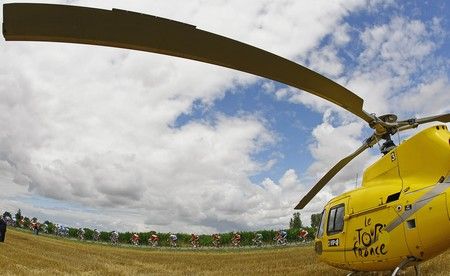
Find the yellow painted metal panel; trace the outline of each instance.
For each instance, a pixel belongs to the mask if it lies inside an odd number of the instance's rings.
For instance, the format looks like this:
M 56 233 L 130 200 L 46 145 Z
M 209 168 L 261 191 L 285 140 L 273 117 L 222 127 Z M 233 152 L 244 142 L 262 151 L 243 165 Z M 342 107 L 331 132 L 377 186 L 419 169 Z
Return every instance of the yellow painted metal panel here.
M 367 187 L 381 185 L 398 185 L 401 190 L 402 182 L 398 171 L 398 167 L 397 150 L 395 149 L 384 156 L 374 164 L 367 168 L 363 176 L 363 181 L 362 186 Z
M 404 182 L 404 188 L 408 187 L 413 190 L 418 188 L 436 184 L 441 177 L 445 177 L 450 171 L 450 132 L 442 125 L 430 127 L 402 143 L 397 149 L 397 154 L 398 158 L 400 175 Z
M 441 194 L 435 197 L 416 213 L 416 224 L 422 244 L 419 248 L 415 248 L 416 252 L 420 258 L 427 259 L 431 258 L 450 247 L 450 222 L 444 208 L 446 204 L 446 194 Z M 446 189 L 447 196 L 450 191 L 450 189 Z M 408 242 L 414 242 L 409 239 Z

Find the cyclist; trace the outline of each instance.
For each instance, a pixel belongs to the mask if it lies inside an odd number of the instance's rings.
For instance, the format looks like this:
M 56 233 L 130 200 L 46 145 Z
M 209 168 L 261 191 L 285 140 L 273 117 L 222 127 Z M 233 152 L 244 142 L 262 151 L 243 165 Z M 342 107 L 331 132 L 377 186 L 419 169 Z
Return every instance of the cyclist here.
M 278 236 L 279 238 L 278 243 L 281 245 L 286 245 L 287 243 L 287 232 L 284 230 L 279 230 L 279 234 Z
M 177 236 L 174 234 L 169 233 L 169 239 L 171 248 L 172 247 L 177 247 Z
M 140 245 L 139 244 L 140 238 L 138 234 L 136 233 L 134 233 L 131 238 L 131 243 L 136 246 Z
M 79 240 L 84 240 L 84 238 L 85 230 L 81 228 L 79 228 L 77 233 Z
M 231 239 L 232 246 L 239 247 L 241 242 L 241 236 L 238 232 L 234 232 L 234 234 L 232 240 Z
M 119 235 L 118 234 L 116 231 L 113 231 L 110 236 L 111 243 L 114 245 L 116 245 L 118 242 Z
M 94 229 L 93 234 L 93 240 L 95 241 L 99 241 L 100 233 L 97 229 Z
M 259 247 L 262 246 L 263 242 L 262 241 L 263 237 L 261 233 L 256 233 L 254 238 L 252 240 L 254 245 Z
M 150 246 L 154 247 L 158 246 L 159 240 L 159 238 L 157 234 L 156 233 L 152 233 L 154 234 L 150 234 L 152 235 L 150 236 L 148 241 Z
M 300 229 L 299 234 L 298 232 L 298 237 L 301 241 L 306 242 L 307 237 L 309 233 L 308 232 L 308 231 L 304 229 Z
M 193 248 L 195 248 L 199 247 L 199 236 L 193 233 L 192 232 L 190 241 Z
M 213 240 L 212 242 L 214 247 L 220 247 L 221 242 L 220 239 L 221 241 L 221 236 L 218 234 L 212 234 L 212 240 Z

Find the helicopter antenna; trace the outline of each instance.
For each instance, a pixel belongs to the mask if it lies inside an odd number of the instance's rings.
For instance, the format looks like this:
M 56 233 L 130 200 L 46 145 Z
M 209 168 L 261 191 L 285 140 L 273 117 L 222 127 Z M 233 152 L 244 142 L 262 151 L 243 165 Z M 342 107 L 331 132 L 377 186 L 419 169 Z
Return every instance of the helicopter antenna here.
M 381 146 L 379 142 L 380 141 L 376 136 L 375 139 L 378 146 L 378 149 L 381 150 Z
M 357 188 L 358 180 L 358 173 L 356 174 L 355 183 L 355 188 Z
M 398 144 L 399 146 L 400 144 L 400 136 L 399 132 L 397 132 Z

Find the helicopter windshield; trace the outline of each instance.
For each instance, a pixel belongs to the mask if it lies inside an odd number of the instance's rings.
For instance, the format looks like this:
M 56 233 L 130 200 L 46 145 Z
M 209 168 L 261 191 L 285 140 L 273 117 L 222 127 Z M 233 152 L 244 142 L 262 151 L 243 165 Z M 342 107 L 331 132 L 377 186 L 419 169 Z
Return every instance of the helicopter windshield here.
M 323 236 L 324 226 L 325 219 L 325 215 L 326 213 L 324 209 L 322 212 L 321 219 L 319 225 L 319 227 L 317 231 L 317 235 L 315 235 L 319 238 Z

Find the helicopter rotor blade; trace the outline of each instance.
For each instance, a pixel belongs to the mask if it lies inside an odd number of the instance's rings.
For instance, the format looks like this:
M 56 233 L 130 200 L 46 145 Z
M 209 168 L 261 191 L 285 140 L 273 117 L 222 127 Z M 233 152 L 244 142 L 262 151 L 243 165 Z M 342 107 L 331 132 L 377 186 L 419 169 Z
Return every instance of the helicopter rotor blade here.
M 415 119 L 415 118 L 398 122 L 397 122 L 399 126 L 397 130 L 398 131 L 400 132 L 408 129 L 415 128 L 419 125 L 421 124 L 438 121 L 443 123 L 447 123 L 450 122 L 450 113 L 446 113 L 448 114 L 444 114 L 426 117 Z
M 330 180 L 343 168 L 353 159 L 368 148 L 372 146 L 376 143 L 377 139 L 375 133 L 365 141 L 365 143 L 361 146 L 354 152 L 348 156 L 342 159 L 331 168 L 312 188 L 301 200 L 298 204 L 294 209 L 303 209 Z
M 110 46 L 151 52 L 190 59 L 235 69 L 284 83 L 303 90 L 332 102 L 354 114 L 369 123 L 374 120 L 373 116 L 363 110 L 363 100 L 358 96 L 342 86 L 323 76 L 296 63 L 258 48 L 221 36 L 201 30 L 191 25 L 154 16 L 114 9 L 112 11 L 75 6 L 44 4 L 12 3 L 3 5 L 4 16 L 3 29 L 3 34 L 6 40 L 43 41 L 63 42 Z
M 448 114 L 443 114 L 434 116 L 426 117 L 418 119 L 415 120 L 416 123 L 420 125 L 421 124 L 430 122 L 437 121 L 441 122 L 446 123 L 450 122 L 450 113 L 446 113 Z

